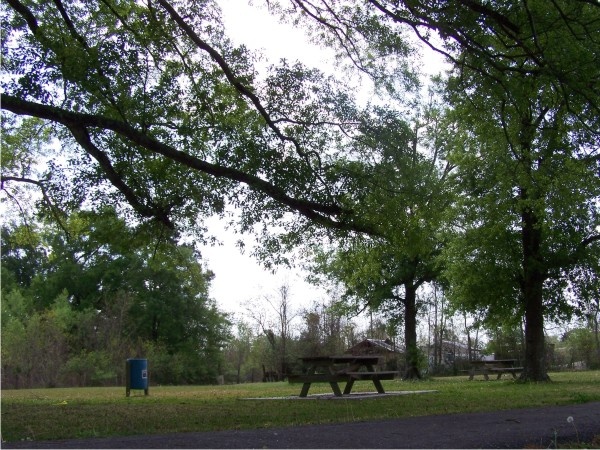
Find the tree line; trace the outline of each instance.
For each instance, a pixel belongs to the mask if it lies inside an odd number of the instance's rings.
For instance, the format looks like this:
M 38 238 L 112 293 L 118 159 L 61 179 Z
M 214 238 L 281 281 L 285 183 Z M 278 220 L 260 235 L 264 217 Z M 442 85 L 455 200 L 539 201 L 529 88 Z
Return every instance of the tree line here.
M 152 362 L 153 381 L 159 383 L 211 383 L 219 373 L 222 349 L 229 338 L 230 323 L 208 294 L 212 273 L 202 266 L 192 247 L 147 239 L 148 229 L 128 226 L 110 207 L 100 212 L 82 212 L 70 216 L 62 229 L 52 224 L 4 226 L 2 232 L 2 378 L 4 387 L 47 387 L 71 385 L 122 385 L 125 381 L 125 359 L 133 357 L 149 358 Z
M 309 355 L 332 355 L 350 352 L 357 354 L 373 352 L 381 356 L 380 369 L 397 371 L 399 376 L 406 374 L 406 358 L 402 323 L 385 314 L 370 314 L 360 320 L 352 319 L 339 307 L 339 297 L 334 296 L 325 301 L 315 301 L 307 307 L 291 300 L 296 294 L 285 283 L 272 295 L 247 303 L 246 310 L 234 323 L 232 337 L 225 347 L 222 380 L 226 383 L 282 381 L 287 375 L 300 373 L 303 368 L 298 358 Z M 515 359 L 518 366 L 525 360 L 525 341 L 523 324 L 515 325 L 510 323 L 489 327 L 472 315 L 453 309 L 439 288 L 419 291 L 418 297 L 421 304 L 419 315 L 417 366 L 420 373 L 429 375 L 462 375 L 471 368 L 470 361 L 485 356 L 494 356 L 499 359 Z M 584 320 L 562 324 L 547 336 L 546 356 L 548 370 L 600 369 L 599 335 L 592 321 Z M 599 312 L 597 307 L 593 313 L 597 319 Z
M 316 280 L 343 285 L 343 303 L 348 310 L 380 310 L 403 323 L 407 379 L 420 377 L 416 327 L 421 304 L 416 292 L 427 283 L 439 282 L 456 308 L 479 315 L 489 326 L 504 322 L 524 322 L 524 380 L 547 381 L 545 324 L 585 315 L 598 297 L 600 158 L 599 147 L 600 5 L 586 0 L 480 2 L 461 0 L 451 6 L 423 1 L 351 0 L 344 2 L 284 0 L 267 3 L 275 14 L 337 51 L 339 67 L 371 81 L 377 92 L 367 105 L 357 102 L 352 82 L 294 62 L 275 60 L 264 75 L 255 70 L 255 55 L 227 40 L 217 2 L 121 1 L 40 3 L 9 0 L 2 7 L 3 22 L 9 24 L 1 49 L 7 76 L 2 79 L 4 195 L 18 201 L 23 184 L 40 190 L 40 208 L 63 229 L 81 205 L 92 205 L 96 213 L 113 204 L 118 216 L 146 226 L 175 246 L 187 236 L 210 239 L 201 220 L 211 215 L 228 216 L 233 206 L 240 213 L 231 220 L 240 232 L 255 232 L 261 241 L 254 254 L 267 265 L 284 264 L 299 248 Z M 436 79 L 426 94 L 415 60 L 414 38 L 443 56 L 452 69 Z M 160 327 L 150 316 L 144 324 L 150 334 Z

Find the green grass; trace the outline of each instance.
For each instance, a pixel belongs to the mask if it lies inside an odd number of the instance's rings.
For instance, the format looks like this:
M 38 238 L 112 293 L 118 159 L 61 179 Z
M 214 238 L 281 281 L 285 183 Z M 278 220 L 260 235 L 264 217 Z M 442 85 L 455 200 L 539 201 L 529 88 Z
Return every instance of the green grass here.
M 316 424 L 464 412 L 485 411 L 600 401 L 600 371 L 551 374 L 552 383 L 516 383 L 510 380 L 468 381 L 466 377 L 436 378 L 420 382 L 386 381 L 383 386 L 389 391 L 437 390 L 433 393 L 385 397 L 372 399 L 327 401 L 290 399 L 268 400 L 246 400 L 252 397 L 281 397 L 298 395 L 301 385 L 284 383 L 264 383 L 223 386 L 150 387 L 150 396 L 145 397 L 142 391 L 132 391 L 132 397 L 125 397 L 125 388 L 90 388 L 7 390 L 2 391 L 2 438 L 6 441 L 59 439 L 161 433 L 260 428 L 306 424 Z M 353 391 L 373 391 L 372 382 L 357 382 Z M 313 384 L 310 393 L 331 393 L 327 384 Z

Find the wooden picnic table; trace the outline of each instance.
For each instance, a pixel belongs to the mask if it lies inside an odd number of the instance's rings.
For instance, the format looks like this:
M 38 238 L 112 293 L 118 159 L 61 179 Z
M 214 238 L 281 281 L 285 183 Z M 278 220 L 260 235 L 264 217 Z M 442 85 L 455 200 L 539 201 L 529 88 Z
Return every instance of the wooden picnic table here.
M 381 383 L 382 379 L 393 379 L 397 372 L 389 372 L 375 371 L 374 366 L 379 362 L 380 356 L 374 356 L 334 355 L 336 356 L 311 356 L 299 358 L 302 362 L 305 372 L 301 375 L 293 375 L 288 378 L 290 383 L 303 383 L 299 397 L 306 397 L 312 383 L 319 382 L 325 382 L 329 383 L 335 396 L 349 395 L 356 380 L 371 380 L 379 393 L 383 394 L 385 391 Z M 346 382 L 343 392 L 341 391 L 338 382 Z
M 504 373 L 510 373 L 515 380 L 517 373 L 523 372 L 523 367 L 516 367 L 515 365 L 517 361 L 516 359 L 496 359 L 494 360 L 478 360 L 470 362 L 471 366 L 469 373 L 469 380 L 472 380 L 476 374 L 482 374 L 486 380 L 489 380 L 489 374 L 497 374 L 497 379 L 500 379 Z

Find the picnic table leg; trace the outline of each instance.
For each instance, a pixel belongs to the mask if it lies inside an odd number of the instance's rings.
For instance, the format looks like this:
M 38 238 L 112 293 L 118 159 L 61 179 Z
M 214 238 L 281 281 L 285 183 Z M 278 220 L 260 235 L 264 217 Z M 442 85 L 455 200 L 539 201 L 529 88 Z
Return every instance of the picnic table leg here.
M 299 397 L 306 397 L 310 388 L 311 384 L 310 382 L 304 382 Z M 309 367 L 308 366 L 307 375 L 311 375 L 315 374 L 317 369 L 317 366 L 318 365 L 314 364 Z
M 499 371 L 497 376 L 497 380 L 500 380 L 503 373 L 502 371 Z
M 311 384 L 312 383 L 304 383 L 303 385 L 299 396 L 302 397 L 306 397 L 310 388 Z
M 380 381 L 377 376 L 374 376 L 372 380 L 378 393 L 382 394 L 386 393 Z M 367 365 L 368 372 L 369 371 L 374 373 L 374 369 L 372 365 Z
M 335 396 L 340 397 L 342 396 L 342 393 L 337 382 L 330 382 L 330 385 L 333 391 Z
M 475 369 L 471 368 L 469 371 L 469 381 L 472 381 L 474 377 L 475 373 Z
M 346 395 L 350 394 L 354 383 L 354 379 L 352 378 L 350 378 L 346 383 L 346 385 L 344 389 L 343 394 Z
M 382 385 L 380 380 L 376 377 L 373 377 L 372 381 L 376 388 L 378 393 L 383 394 L 385 393 L 385 391 Z

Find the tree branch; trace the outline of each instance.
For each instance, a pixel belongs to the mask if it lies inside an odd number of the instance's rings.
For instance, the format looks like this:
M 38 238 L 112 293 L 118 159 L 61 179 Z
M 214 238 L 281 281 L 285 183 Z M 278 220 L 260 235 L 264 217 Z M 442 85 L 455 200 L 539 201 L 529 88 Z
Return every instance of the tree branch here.
M 579 245 L 580 248 L 583 249 L 591 244 L 595 242 L 600 241 L 600 235 L 593 235 L 583 240 Z
M 7 0 L 7 3 L 18 13 L 24 18 L 28 26 L 34 35 L 36 34 L 39 28 L 37 20 L 31 11 L 27 7 L 17 0 Z
M 3 183 L 12 181 L 22 183 L 32 184 L 38 187 L 42 194 L 44 201 L 48 206 L 53 217 L 58 225 L 65 233 L 67 238 L 70 239 L 70 234 L 66 226 L 63 222 L 60 216 L 61 210 L 55 206 L 48 194 L 44 185 L 45 180 L 36 180 L 24 177 L 20 177 L 0 175 L 0 189 L 4 190 L 17 204 L 22 212 L 23 211 L 18 201 L 11 195 L 6 190 Z
M 93 144 L 87 130 L 83 127 L 75 125 L 67 125 L 68 129 L 83 149 L 97 161 L 108 179 L 123 195 L 136 212 L 143 217 L 153 217 L 170 229 L 174 229 L 174 225 L 168 216 L 168 209 L 162 208 L 155 204 L 151 206 L 144 205 L 137 195 L 125 182 L 121 176 L 114 168 L 109 158 L 106 154 Z
M 152 152 L 163 156 L 187 167 L 219 178 L 223 178 L 245 184 L 254 190 L 262 193 L 295 211 L 314 222 L 328 228 L 349 231 L 353 231 L 375 235 L 379 234 L 373 227 L 349 219 L 353 212 L 332 203 L 322 203 L 296 198 L 289 195 L 281 188 L 257 176 L 229 167 L 212 164 L 173 147 L 158 140 L 150 135 L 137 130 L 125 122 L 96 115 L 77 113 L 60 108 L 27 101 L 5 94 L 0 94 L 0 100 L 3 108 L 16 114 L 32 116 L 62 124 L 72 131 L 84 128 L 96 128 L 111 131 L 123 138 Z M 332 216 L 338 217 L 337 221 Z
M 221 69 L 229 82 L 241 95 L 249 99 L 259 113 L 276 136 L 283 141 L 291 143 L 299 155 L 306 159 L 310 166 L 309 156 L 313 156 L 318 159 L 320 167 L 320 156 L 314 152 L 305 152 L 299 142 L 294 138 L 286 135 L 279 129 L 262 104 L 258 96 L 253 93 L 251 89 L 246 86 L 236 77 L 231 68 L 220 53 L 203 40 L 181 16 L 169 2 L 165 0 L 157 0 L 158 2 L 198 48 L 208 53 Z

